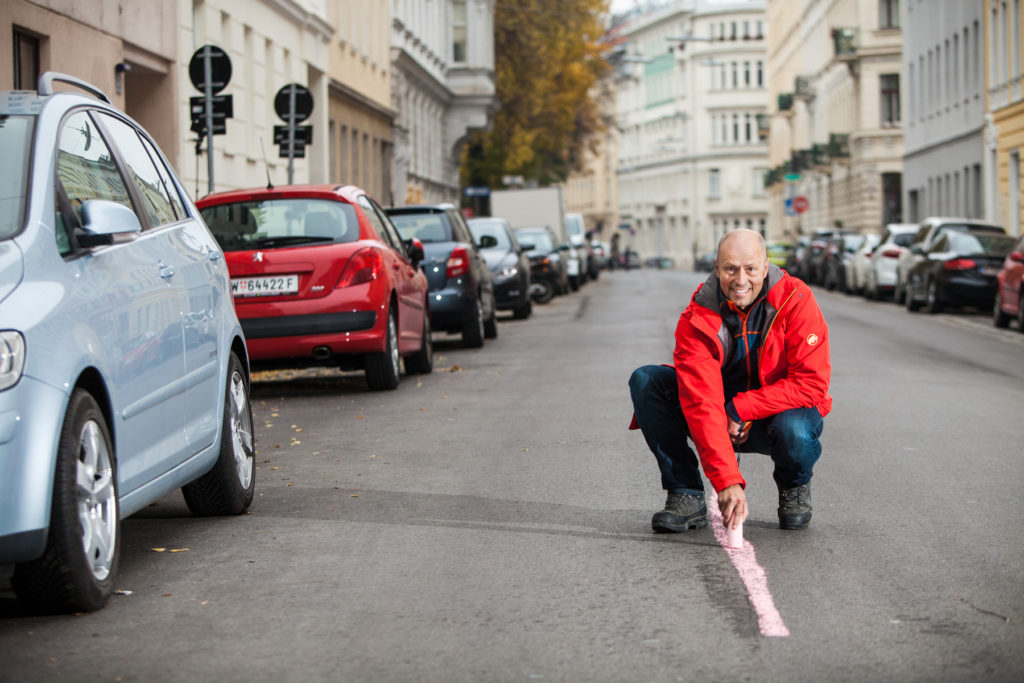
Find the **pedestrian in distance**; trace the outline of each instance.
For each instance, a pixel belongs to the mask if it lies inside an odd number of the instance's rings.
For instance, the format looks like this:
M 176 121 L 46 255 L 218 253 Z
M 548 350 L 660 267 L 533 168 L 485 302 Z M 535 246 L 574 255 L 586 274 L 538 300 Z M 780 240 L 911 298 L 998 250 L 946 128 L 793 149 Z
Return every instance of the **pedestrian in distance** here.
M 712 274 L 695 292 L 676 326 L 673 366 L 649 365 L 636 369 L 628 380 L 635 413 L 630 429 L 639 428 L 656 459 L 667 496 L 665 507 L 651 518 L 653 531 L 676 533 L 708 526 L 708 512 L 698 462 L 716 492 L 725 528 L 738 528 L 747 518 L 746 482 L 740 471 L 738 453 L 755 452 L 769 455 L 774 463 L 773 476 L 779 492 L 778 516 L 781 529 L 804 529 L 812 517 L 810 481 L 822 448 L 819 440 L 832 400 L 828 392 L 831 372 L 828 327 L 809 286 L 768 261 L 764 237 L 749 229 L 730 231 L 720 240 Z

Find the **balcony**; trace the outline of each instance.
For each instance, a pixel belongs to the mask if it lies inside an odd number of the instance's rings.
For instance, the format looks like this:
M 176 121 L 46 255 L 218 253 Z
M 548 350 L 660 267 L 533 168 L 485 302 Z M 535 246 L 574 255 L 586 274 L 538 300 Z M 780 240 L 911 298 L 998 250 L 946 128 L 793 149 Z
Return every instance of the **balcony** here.
M 840 158 L 846 158 L 850 157 L 849 140 L 849 134 L 840 134 L 832 133 L 830 135 L 826 150 L 829 157 L 833 159 Z
M 792 108 L 794 98 L 792 93 L 780 93 L 777 98 L 778 108 L 779 111 L 790 111 Z
M 756 116 L 757 130 L 759 137 L 768 137 L 770 130 L 770 118 L 768 114 L 764 113 L 758 113 Z
M 812 86 L 812 81 L 810 76 L 797 76 L 794 85 L 794 97 L 806 100 L 812 99 L 816 95 Z
M 838 28 L 832 30 L 832 35 L 835 57 L 842 61 L 856 58 L 858 37 L 858 30 L 854 28 Z

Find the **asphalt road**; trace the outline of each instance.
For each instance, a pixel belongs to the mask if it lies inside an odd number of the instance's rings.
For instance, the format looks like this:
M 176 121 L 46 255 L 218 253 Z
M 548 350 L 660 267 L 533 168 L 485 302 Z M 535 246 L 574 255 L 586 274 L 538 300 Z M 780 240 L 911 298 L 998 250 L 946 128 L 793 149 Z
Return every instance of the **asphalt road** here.
M 628 375 L 639 364 L 670 361 L 674 325 L 700 274 L 645 270 L 609 273 L 579 292 L 538 308 L 528 321 L 501 321 L 499 338 L 480 350 L 462 350 L 453 338 L 437 335 L 434 374 L 404 379 L 396 392 L 368 393 L 361 377 L 283 372 L 253 384 L 258 444 L 257 498 L 248 516 L 194 520 L 177 494 L 125 521 L 120 593 L 104 610 L 90 615 L 41 616 L 24 613 L 9 592 L 0 591 L 0 681 L 694 681 L 1016 681 L 1024 679 L 1024 422 L 1024 333 L 994 330 L 985 316 L 907 314 L 902 308 L 815 290 L 831 328 L 834 407 L 822 436 L 824 451 L 813 484 L 815 518 L 805 532 L 780 532 L 769 458 L 751 454 L 742 459 L 752 514 L 745 527 L 747 554 L 740 558 L 720 545 L 711 529 L 667 536 L 651 534 L 649 517 L 664 504 L 656 466 L 639 433 L 629 431 Z M 765 635 L 764 605 L 769 605 L 788 635 Z M 743 581 L 751 560 L 763 571 L 760 584 Z

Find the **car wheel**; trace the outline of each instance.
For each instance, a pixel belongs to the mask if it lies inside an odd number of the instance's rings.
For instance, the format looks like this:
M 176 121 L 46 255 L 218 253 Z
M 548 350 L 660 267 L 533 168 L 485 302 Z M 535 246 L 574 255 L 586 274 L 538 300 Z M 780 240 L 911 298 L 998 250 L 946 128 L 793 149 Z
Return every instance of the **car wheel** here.
M 238 515 L 246 511 L 253 500 L 255 484 L 254 469 L 254 439 L 251 402 L 249 395 L 249 384 L 240 361 L 235 353 L 231 353 L 229 359 L 219 457 L 210 471 L 181 488 L 188 509 L 196 516 Z
M 113 450 L 105 418 L 94 398 L 83 389 L 75 389 L 71 397 L 59 439 L 49 530 L 44 554 L 36 560 L 18 565 L 12 577 L 12 585 L 19 598 L 35 606 L 58 611 L 94 611 L 104 606 L 111 595 L 119 564 L 120 544 L 119 506 Z
M 384 352 L 368 354 L 365 361 L 365 372 L 367 383 L 370 389 L 375 391 L 386 390 L 392 390 L 398 387 L 400 378 L 400 360 L 398 348 L 397 323 L 396 313 L 389 309 Z
M 913 290 L 908 284 L 903 291 L 904 302 L 906 310 L 912 312 L 917 311 L 920 306 L 915 300 Z
M 555 292 L 554 287 L 552 282 L 548 280 L 541 280 L 531 283 L 531 297 L 534 302 L 541 304 L 545 304 L 551 301 Z
M 474 312 L 472 316 L 464 322 L 462 334 L 462 345 L 466 348 L 479 348 L 483 346 L 485 333 L 484 329 L 483 310 L 482 300 L 478 296 L 475 302 Z
M 532 302 L 528 299 L 524 304 L 518 307 L 513 310 L 513 317 L 516 319 L 524 319 L 529 318 L 532 313 Z
M 928 283 L 926 291 L 925 311 L 931 314 L 939 313 L 943 308 L 943 303 L 940 299 L 937 292 L 937 286 L 934 280 L 933 280 Z
M 405 362 L 405 366 L 407 374 L 428 374 L 432 372 L 433 365 L 432 350 L 432 340 L 430 324 L 429 311 L 425 309 L 423 317 L 423 332 L 421 348 L 416 352 L 406 357 Z
M 1024 333 L 1024 290 L 1019 295 L 1017 316 L 1018 328 L 1018 332 Z
M 894 288 L 893 295 L 894 302 L 898 305 L 905 304 L 906 291 L 904 287 L 898 280 Z
M 993 310 L 993 322 L 995 327 L 1000 328 L 1007 328 L 1009 325 L 1011 317 L 1002 310 L 1002 303 L 1000 293 L 997 291 L 995 298 Z
M 496 307 L 492 306 L 492 311 L 490 317 L 486 320 L 484 325 L 485 337 L 488 339 L 495 339 L 498 335 L 498 324 L 496 316 Z

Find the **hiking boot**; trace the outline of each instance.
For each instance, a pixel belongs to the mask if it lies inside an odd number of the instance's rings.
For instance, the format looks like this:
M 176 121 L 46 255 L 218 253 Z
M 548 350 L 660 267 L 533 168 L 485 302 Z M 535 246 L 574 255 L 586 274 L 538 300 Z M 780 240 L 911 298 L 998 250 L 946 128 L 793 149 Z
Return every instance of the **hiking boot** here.
M 684 532 L 690 529 L 704 528 L 708 526 L 708 515 L 704 496 L 696 494 L 669 492 L 664 510 L 655 513 L 652 519 L 652 528 L 655 532 L 674 533 Z
M 778 510 L 780 529 L 799 530 L 805 528 L 811 519 L 812 511 L 810 485 L 809 483 L 788 489 L 779 488 L 779 505 Z

